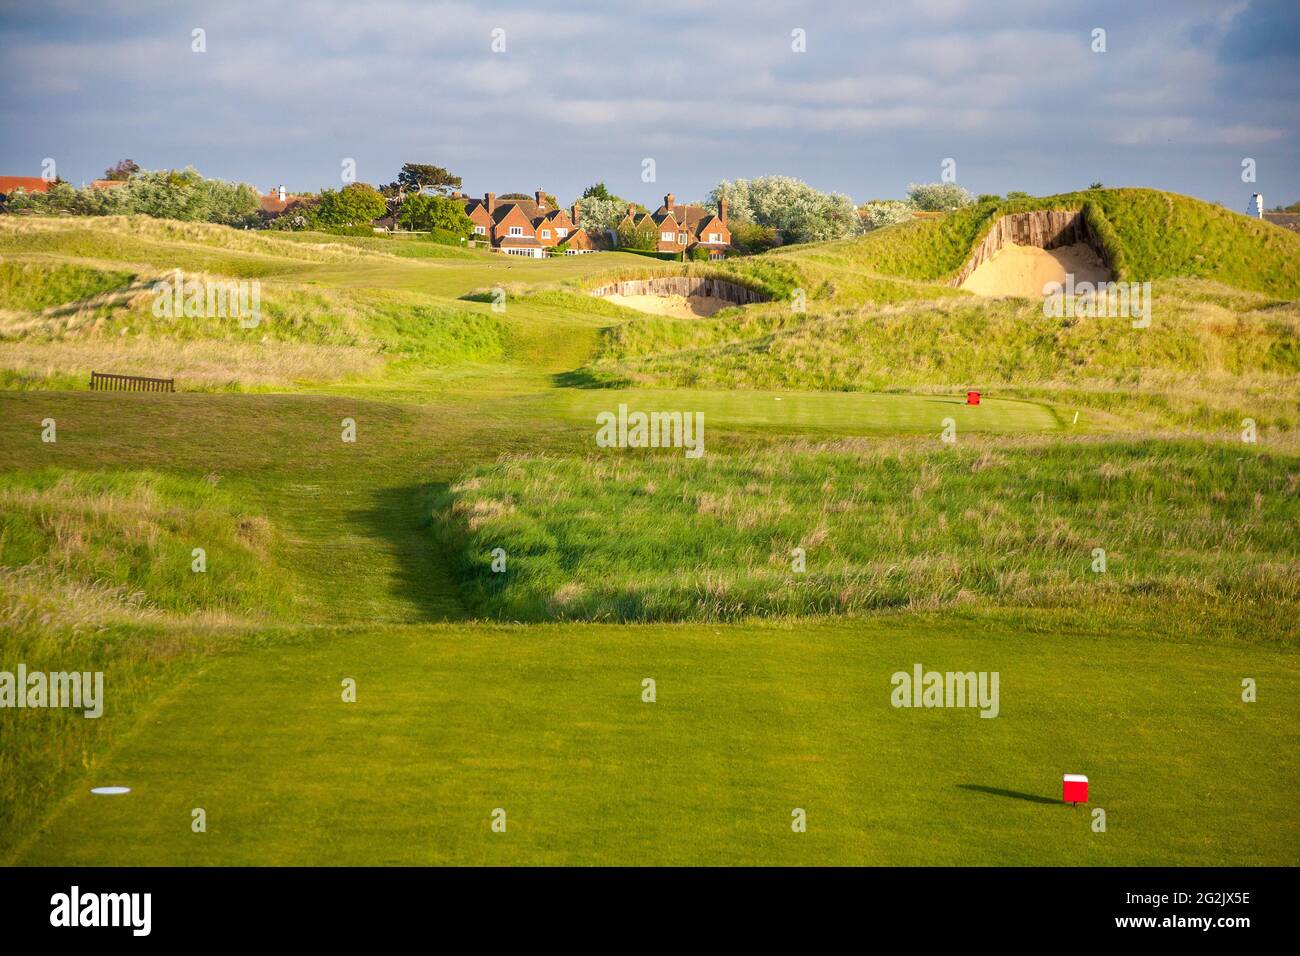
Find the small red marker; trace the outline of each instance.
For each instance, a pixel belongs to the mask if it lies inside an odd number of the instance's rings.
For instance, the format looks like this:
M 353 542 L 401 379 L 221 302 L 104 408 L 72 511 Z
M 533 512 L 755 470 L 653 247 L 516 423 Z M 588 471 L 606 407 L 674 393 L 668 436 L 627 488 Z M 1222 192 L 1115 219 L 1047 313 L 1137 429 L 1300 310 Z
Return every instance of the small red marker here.
M 967 405 L 979 405 L 981 400 L 981 392 L 972 390 L 967 392 L 966 401 Z
M 1085 775 L 1065 774 L 1063 778 L 1063 801 L 1075 804 L 1088 802 L 1088 779 Z

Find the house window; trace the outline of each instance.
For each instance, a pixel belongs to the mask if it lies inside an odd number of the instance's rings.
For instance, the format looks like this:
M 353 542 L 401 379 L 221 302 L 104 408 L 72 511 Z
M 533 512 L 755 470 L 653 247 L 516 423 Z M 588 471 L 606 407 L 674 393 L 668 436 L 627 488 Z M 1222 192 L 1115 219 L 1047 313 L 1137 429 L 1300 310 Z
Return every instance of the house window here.
M 674 240 L 674 234 L 671 232 L 661 232 L 661 241 L 668 243 L 672 243 Z
M 568 232 L 567 228 L 557 227 L 556 232 L 558 237 L 563 238 L 567 236 Z
M 522 237 L 524 233 L 522 227 L 516 226 L 510 226 L 508 232 L 510 236 Z
M 549 229 L 543 229 L 540 234 L 542 239 L 551 239 L 551 233 Z
M 723 241 L 720 233 L 709 233 L 707 242 L 712 243 L 720 243 Z
M 474 232 L 479 235 L 486 235 L 486 228 L 481 225 L 474 225 Z
M 684 231 L 678 234 L 677 240 L 679 244 L 685 245 L 688 240 L 688 236 Z

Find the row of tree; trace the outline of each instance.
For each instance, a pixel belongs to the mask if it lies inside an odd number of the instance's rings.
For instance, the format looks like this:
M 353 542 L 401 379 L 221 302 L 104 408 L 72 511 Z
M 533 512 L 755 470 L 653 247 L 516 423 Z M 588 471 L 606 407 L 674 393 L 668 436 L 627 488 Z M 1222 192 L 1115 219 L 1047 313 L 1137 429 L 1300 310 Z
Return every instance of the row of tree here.
M 716 213 L 725 199 L 734 247 L 749 254 L 779 245 L 842 238 L 912 218 L 916 212 L 946 212 L 974 203 L 1000 200 L 991 194 L 975 197 L 955 183 L 910 184 L 906 200 L 874 200 L 857 207 L 847 195 L 820 191 L 800 180 L 783 175 L 720 182 L 702 204 Z M 143 214 L 158 217 L 249 226 L 263 224 L 257 191 L 250 186 L 201 177 L 192 167 L 181 171 L 147 171 L 128 158 L 108 167 L 103 178 L 123 184 L 112 188 L 78 190 L 60 180 L 46 193 L 19 194 L 9 201 L 10 210 L 88 215 Z M 393 182 L 377 187 L 359 182 L 313 194 L 297 194 L 285 213 L 269 221 L 272 229 L 368 229 L 373 221 L 391 215 L 402 228 L 427 232 L 440 241 L 457 242 L 473 237 L 473 225 L 465 214 L 463 201 L 451 196 L 462 188 L 462 178 L 433 163 L 405 163 Z M 576 201 L 582 225 L 595 237 L 617 232 L 620 245 L 635 249 L 655 249 L 658 231 L 644 224 L 634 228 L 624 222 L 629 206 L 645 212 L 645 207 L 613 194 L 602 181 L 587 188 Z M 530 199 L 523 194 L 504 194 L 501 199 Z M 1028 197 L 1026 193 L 1007 193 L 1007 199 Z M 559 206 L 555 196 L 545 196 L 550 205 Z

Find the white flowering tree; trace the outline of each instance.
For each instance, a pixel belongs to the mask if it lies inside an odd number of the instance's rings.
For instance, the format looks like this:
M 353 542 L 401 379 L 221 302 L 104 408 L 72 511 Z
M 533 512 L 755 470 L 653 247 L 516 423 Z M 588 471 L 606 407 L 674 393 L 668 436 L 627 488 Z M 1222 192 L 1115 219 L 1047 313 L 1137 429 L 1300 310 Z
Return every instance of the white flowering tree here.
M 910 184 L 908 190 L 909 201 L 918 209 L 924 211 L 951 211 L 974 203 L 974 198 L 966 189 L 954 183 Z
M 876 200 L 864 204 L 859 210 L 864 229 L 869 231 L 878 228 L 912 219 L 915 208 L 910 202 L 898 200 Z
M 723 181 L 712 191 L 705 205 L 717 212 L 721 199 L 728 200 L 728 218 L 776 229 L 785 243 L 809 242 L 848 237 L 861 231 L 860 221 L 852 200 L 843 194 L 822 192 L 795 178 L 784 176 L 769 176 L 749 180 Z
M 575 201 L 580 210 L 579 223 L 592 236 L 604 233 L 612 229 L 617 229 L 618 225 L 627 213 L 627 203 L 618 199 L 605 199 L 588 195 Z

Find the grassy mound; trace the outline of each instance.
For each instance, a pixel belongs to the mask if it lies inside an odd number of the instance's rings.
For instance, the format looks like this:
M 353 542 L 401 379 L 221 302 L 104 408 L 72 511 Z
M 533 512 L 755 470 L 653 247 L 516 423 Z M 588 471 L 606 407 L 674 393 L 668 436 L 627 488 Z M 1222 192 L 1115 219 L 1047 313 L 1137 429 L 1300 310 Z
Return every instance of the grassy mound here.
M 472 309 L 401 285 L 420 278 L 404 256 L 379 253 L 371 247 L 415 246 L 415 239 L 332 241 L 349 237 L 260 235 L 211 225 L 122 217 L 97 220 L 0 217 L 0 249 L 20 251 L 0 267 L 0 385 L 7 387 L 83 387 L 91 370 L 176 377 L 184 388 L 282 388 L 314 383 L 373 379 L 396 370 L 497 360 L 504 354 L 509 337 L 507 323 L 487 309 Z M 185 281 L 230 288 L 236 283 L 257 284 L 258 322 L 243 322 L 228 310 L 226 317 L 154 314 L 156 283 L 174 280 L 176 269 Z
M 136 277 L 130 272 L 95 269 L 73 265 L 6 260 L 0 262 L 0 310 L 40 310 L 61 304 L 75 302 L 128 286 Z
M 1104 189 L 1040 198 L 973 205 L 938 219 L 922 219 L 887 227 L 856 239 L 776 251 L 769 256 L 856 269 L 879 275 L 926 281 L 944 281 L 953 277 L 999 217 L 1011 213 L 1049 209 L 1083 209 L 1090 203 L 1101 216 L 1092 221 L 1109 253 L 1118 257 L 1117 278 L 1132 281 L 1153 281 L 1180 277 L 1201 278 L 1286 299 L 1300 298 L 1300 236 L 1256 219 L 1190 197 L 1149 189 Z
M 746 616 L 851 612 L 891 607 L 935 608 L 965 601 L 1041 606 L 1084 602 L 1095 608 L 1138 597 L 1195 603 L 1232 604 L 1282 621 L 1300 602 L 1300 564 L 1292 530 L 1300 516 L 1296 457 L 1242 456 L 1240 449 L 1175 443 L 1066 443 L 1004 438 L 957 445 L 850 442 L 822 447 L 802 445 L 686 460 L 680 453 L 650 457 L 511 458 L 473 472 L 452 487 L 444 504 L 443 532 L 460 542 L 466 604 L 483 614 L 513 620 L 567 619 L 637 621 L 738 619 Z M 1090 570 L 1096 548 L 1107 552 L 1107 573 Z M 791 570 L 796 547 L 806 550 L 807 572 Z M 506 572 L 491 571 L 493 549 L 506 552 Z
M 145 472 L 74 472 L 52 470 L 0 473 L 0 568 L 5 569 L 5 627 L 16 633 L 40 630 L 72 613 L 92 613 L 74 624 L 94 628 L 109 619 L 132 618 L 151 621 L 169 613 L 256 614 L 284 599 L 267 564 L 272 531 L 266 520 L 246 513 L 212 483 Z M 198 574 L 191 569 L 193 548 L 206 550 L 207 571 Z M 63 596 L 75 592 L 96 600 L 65 602 Z

